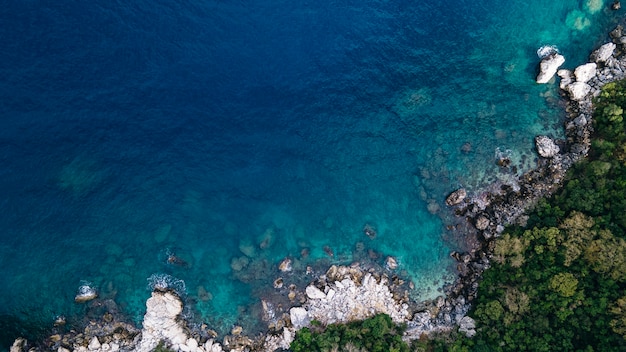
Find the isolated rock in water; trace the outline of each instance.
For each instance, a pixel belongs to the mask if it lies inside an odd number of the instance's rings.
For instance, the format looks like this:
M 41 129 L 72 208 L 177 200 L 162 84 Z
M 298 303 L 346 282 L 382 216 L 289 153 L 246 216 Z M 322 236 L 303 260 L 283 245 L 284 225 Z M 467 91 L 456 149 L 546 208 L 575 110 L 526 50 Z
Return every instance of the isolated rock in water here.
M 287 272 L 292 271 L 292 262 L 290 258 L 284 258 L 279 265 L 279 271 L 283 272 Z
M 603 45 L 592 53 L 590 56 L 591 61 L 597 62 L 598 63 L 607 61 L 612 55 L 616 47 L 616 44 L 610 42 Z
M 98 295 L 96 290 L 88 283 L 83 283 L 80 287 L 79 285 L 78 291 L 75 297 L 75 302 L 80 303 L 86 302 L 95 299 Z
M 582 100 L 589 94 L 591 90 L 591 86 L 586 83 L 582 82 L 575 82 L 571 84 L 566 88 L 569 93 L 571 99 L 575 101 L 579 101 Z
M 596 75 L 597 68 L 597 64 L 595 63 L 586 63 L 588 64 L 581 65 L 576 68 L 574 72 L 575 77 L 577 82 L 581 82 L 585 83 L 587 82 Z
M 556 53 L 543 58 L 540 64 L 540 71 L 536 79 L 537 83 L 543 84 L 549 82 L 551 78 L 555 75 L 558 69 L 565 61 L 564 56 Z
M 537 50 L 537 54 L 540 59 L 543 59 L 551 55 L 558 54 L 558 48 L 554 45 L 546 45 L 541 47 Z
M 385 267 L 390 270 L 394 270 L 398 268 L 398 264 L 396 259 L 393 257 L 390 256 L 386 258 Z
M 546 136 L 537 136 L 535 139 L 536 146 L 538 151 L 538 154 L 542 157 L 547 158 L 551 158 L 558 154 L 561 149 L 555 144 L 553 140 Z
M 464 200 L 467 195 L 466 191 L 463 187 L 451 193 L 446 199 L 446 204 L 449 206 L 453 206 L 459 204 Z
M 301 307 L 294 307 L 290 309 L 290 319 L 293 326 L 297 329 L 299 329 L 309 324 L 311 320 L 311 318 L 308 313 L 307 310 Z

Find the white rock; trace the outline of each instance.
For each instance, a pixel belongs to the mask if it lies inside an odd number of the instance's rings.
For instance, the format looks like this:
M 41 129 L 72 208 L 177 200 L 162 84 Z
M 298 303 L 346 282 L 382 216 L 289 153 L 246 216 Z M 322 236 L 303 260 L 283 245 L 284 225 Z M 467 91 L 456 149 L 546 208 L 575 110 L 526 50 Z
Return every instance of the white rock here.
M 191 351 L 190 347 L 185 344 L 181 344 L 180 346 L 179 344 L 179 349 L 184 352 L 189 352 Z
M 569 92 L 571 100 L 578 101 L 583 100 L 589 93 L 591 90 L 591 86 L 586 83 L 582 82 L 575 82 L 567 86 L 567 91 Z
M 111 344 L 110 342 L 111 351 L 114 352 L 119 351 L 120 347 L 119 344 L 115 343 L 116 342 L 112 342 Z
M 297 329 L 299 329 L 303 327 L 308 325 L 310 323 L 311 319 L 308 312 L 305 308 L 301 307 L 294 307 L 290 309 L 290 317 L 292 325 Z
M 161 340 L 168 341 L 173 345 L 177 344 L 180 345 L 185 344 L 188 338 L 184 331 L 183 327 L 179 324 L 177 318 L 181 313 L 183 308 L 182 303 L 178 297 L 169 292 L 159 292 L 155 291 L 146 303 L 146 312 L 143 322 L 143 328 L 141 334 L 142 338 L 135 351 L 142 352 L 152 351 L 158 344 Z
M 560 85 L 560 89 L 566 90 L 567 86 L 574 82 L 576 78 L 575 77 L 573 72 L 569 70 L 565 69 L 559 69 L 556 74 L 561 78 Z
M 541 61 L 540 66 L 540 71 L 536 79 L 536 82 L 541 84 L 548 83 L 552 78 L 555 74 L 560 66 L 566 61 L 563 55 L 558 54 L 554 54 L 546 57 Z
M 459 332 L 465 333 L 467 337 L 473 337 L 476 333 L 475 329 L 476 327 L 475 321 L 470 317 L 468 316 L 464 316 L 459 323 Z
M 189 338 L 186 343 L 186 345 L 193 351 L 194 349 L 195 351 L 198 346 L 198 341 L 193 338 Z
M 597 70 L 597 64 L 595 63 L 586 63 L 588 64 L 581 65 L 576 68 L 574 72 L 575 77 L 577 82 L 581 82 L 585 83 L 589 81 L 591 78 L 595 77 Z
M 23 338 L 20 337 L 15 340 L 13 344 L 10 348 L 10 352 L 20 352 L 24 351 L 27 343 L 27 340 Z
M 326 298 L 326 294 L 313 285 L 310 285 L 306 287 L 306 292 L 307 296 L 311 299 L 321 299 Z
M 57 350 L 57 352 L 70 352 L 70 350 L 65 348 L 61 346 L 61 348 L 60 346 Z
M 536 147 L 540 156 L 546 158 L 551 158 L 558 154 L 561 149 L 555 144 L 553 140 L 546 136 L 537 136 L 535 139 Z
M 328 293 L 326 295 L 326 299 L 328 300 L 332 300 L 334 298 L 336 291 L 333 289 L 329 289 Z
M 78 291 L 75 297 L 75 302 L 79 303 L 83 303 L 94 299 L 98 296 L 96 289 L 92 287 L 89 283 L 86 283 L 80 286 L 79 285 Z
M 101 347 L 101 345 L 97 337 L 94 336 L 91 340 L 88 346 L 88 349 L 91 351 L 99 350 Z
M 396 259 L 394 257 L 390 256 L 386 258 L 386 262 L 385 264 L 387 269 L 390 270 L 394 270 L 398 268 L 398 264 Z
M 607 61 L 612 55 L 616 47 L 616 44 L 612 43 L 606 43 L 599 48 L 590 55 L 591 61 L 594 61 L 598 63 Z

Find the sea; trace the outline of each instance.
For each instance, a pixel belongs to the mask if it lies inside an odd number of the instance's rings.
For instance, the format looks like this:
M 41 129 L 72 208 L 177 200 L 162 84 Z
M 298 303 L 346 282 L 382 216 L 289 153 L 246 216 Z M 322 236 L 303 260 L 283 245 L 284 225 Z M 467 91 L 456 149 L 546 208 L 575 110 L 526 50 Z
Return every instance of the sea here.
M 433 299 L 456 277 L 450 251 L 463 247 L 463 234 L 450 234 L 445 196 L 461 186 L 475 193 L 491 182 L 508 182 L 536 165 L 533 138 L 540 133 L 561 139 L 564 114 L 557 83 L 535 84 L 541 46 L 554 46 L 567 59 L 563 67 L 572 69 L 588 60 L 589 52 L 608 40 L 607 32 L 623 21 L 624 10 L 611 11 L 609 0 L 450 0 L 446 1 L 318 0 L 229 0 L 73 1 L 5 0 L 0 8 L 0 349 L 6 349 L 18 335 L 34 339 L 51 329 L 56 318 L 64 316 L 70 329 L 96 317 L 99 306 L 106 305 L 139 325 L 145 312 L 145 302 L 156 284 L 175 288 L 188 303 L 187 315 L 224 334 L 237 324 L 252 332 L 262 331 L 259 303 L 271 295 L 278 278 L 298 283 L 300 290 L 332 264 L 383 266 L 387 257 L 395 257 L 400 267 L 391 273 L 412 281 L 415 300 Z M 82 286 L 98 291 L 98 299 L 82 304 L 73 300 Z M 278 270 L 287 258 L 292 271 Z M 506 168 L 497 164 L 503 157 L 512 162 Z

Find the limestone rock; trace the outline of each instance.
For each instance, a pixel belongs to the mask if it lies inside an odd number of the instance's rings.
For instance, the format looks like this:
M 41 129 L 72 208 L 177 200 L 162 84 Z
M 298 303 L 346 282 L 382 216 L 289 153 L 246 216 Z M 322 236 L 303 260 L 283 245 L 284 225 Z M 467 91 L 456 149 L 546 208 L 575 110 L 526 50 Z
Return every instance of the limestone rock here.
M 558 154 L 561 149 L 555 144 L 553 140 L 546 136 L 537 136 L 535 139 L 536 146 L 538 153 L 542 157 L 547 158 L 551 158 Z
M 94 336 L 91 340 L 88 346 L 88 349 L 91 351 L 95 351 L 100 349 L 101 347 L 101 345 L 97 337 Z
M 174 294 L 170 292 L 164 292 L 154 291 L 146 303 L 147 310 L 143 321 L 142 338 L 136 350 L 140 352 L 146 352 L 151 351 L 157 346 L 160 341 L 167 341 L 173 344 L 185 344 L 188 338 L 178 320 L 183 308 L 181 300 Z
M 567 86 L 567 91 L 569 92 L 571 100 L 578 101 L 583 100 L 589 93 L 591 90 L 591 86 L 586 83 L 582 82 L 575 82 Z
M 585 83 L 587 82 L 596 75 L 597 69 L 597 64 L 595 63 L 586 63 L 588 64 L 581 65 L 576 68 L 574 72 L 575 77 L 577 82 L 581 82 Z
M 548 83 L 556 73 L 558 68 L 565 62 L 565 57 L 559 54 L 555 53 L 544 58 L 543 58 L 540 64 L 540 71 L 536 79 L 536 82 L 541 84 Z
M 476 333 L 475 329 L 476 327 L 475 321 L 470 317 L 469 316 L 465 316 L 460 320 L 459 325 L 459 332 L 460 332 L 464 333 L 467 337 L 473 337 Z
M 557 75 L 561 78 L 560 85 L 559 84 L 560 88 L 561 89 L 565 90 L 569 85 L 575 81 L 576 77 L 575 77 L 573 72 L 569 70 L 565 69 L 561 69 L 557 71 Z
M 398 264 L 396 259 L 393 257 L 389 256 L 388 258 L 387 256 L 385 263 L 385 267 L 389 270 L 394 270 L 398 268 Z
M 25 351 L 26 343 L 27 345 L 27 340 L 23 338 L 20 337 L 15 340 L 13 344 L 10 348 L 10 352 L 21 352 Z
M 306 309 L 302 307 L 294 307 L 290 309 L 290 317 L 292 325 L 297 329 L 299 329 L 309 324 L 311 320 L 311 318 L 308 313 Z
M 612 55 L 616 47 L 616 44 L 612 43 L 606 43 L 592 53 L 590 56 L 591 61 L 598 63 L 602 62 L 606 62 Z
M 446 204 L 449 206 L 453 206 L 459 204 L 464 200 L 467 195 L 466 189 L 462 188 L 451 193 L 446 199 Z
M 326 294 L 319 289 L 313 285 L 310 285 L 306 287 L 306 293 L 309 299 L 322 299 L 326 298 Z

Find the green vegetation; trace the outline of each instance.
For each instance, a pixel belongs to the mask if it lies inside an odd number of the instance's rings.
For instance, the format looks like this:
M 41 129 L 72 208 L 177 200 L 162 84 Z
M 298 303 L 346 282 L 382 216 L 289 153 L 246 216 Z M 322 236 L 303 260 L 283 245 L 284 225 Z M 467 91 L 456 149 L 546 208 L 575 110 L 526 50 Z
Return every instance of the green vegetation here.
M 407 327 L 395 325 L 387 314 L 380 314 L 366 320 L 344 324 L 332 324 L 323 328 L 319 322 L 313 320 L 311 329 L 307 328 L 303 328 L 297 332 L 296 337 L 290 347 L 292 351 L 297 352 L 334 351 L 350 351 L 357 352 L 361 351 L 374 352 L 402 352 L 409 351 L 408 345 L 402 341 L 401 336 Z
M 457 332 L 427 341 L 413 341 L 410 351 L 626 351 L 626 128 L 623 115 L 626 110 L 626 81 L 607 84 L 595 102 L 594 126 L 595 132 L 589 157 L 571 168 L 562 188 L 549 199 L 542 200 L 531 213 L 526 227 L 512 227 L 496 240 L 491 267 L 484 272 L 478 295 L 470 315 L 476 320 L 477 335 L 470 339 Z M 378 316 L 369 321 L 344 325 L 331 325 L 324 330 L 319 328 L 300 330 L 292 347 L 293 351 L 409 351 L 399 338 L 403 330 L 394 326 L 387 316 Z
M 430 348 L 437 350 L 488 351 L 626 351 L 626 130 L 623 119 L 626 108 L 626 82 L 615 82 L 605 86 L 595 103 L 594 125 L 595 133 L 589 158 L 580 162 L 571 169 L 562 189 L 549 199 L 543 200 L 531 214 L 526 228 L 511 228 L 496 241 L 492 267 L 485 271 L 471 316 L 477 321 L 477 334 L 472 340 L 461 336 L 444 345 L 441 341 L 431 342 Z

